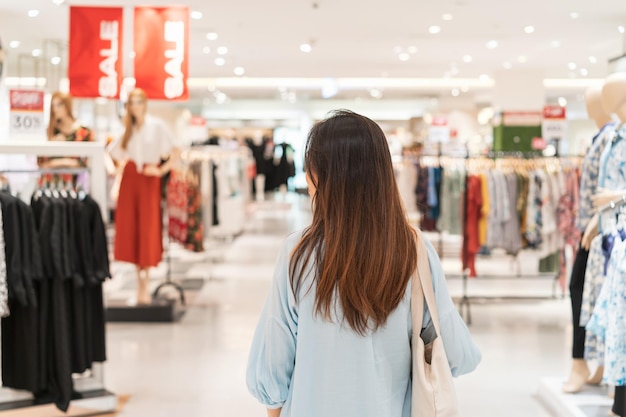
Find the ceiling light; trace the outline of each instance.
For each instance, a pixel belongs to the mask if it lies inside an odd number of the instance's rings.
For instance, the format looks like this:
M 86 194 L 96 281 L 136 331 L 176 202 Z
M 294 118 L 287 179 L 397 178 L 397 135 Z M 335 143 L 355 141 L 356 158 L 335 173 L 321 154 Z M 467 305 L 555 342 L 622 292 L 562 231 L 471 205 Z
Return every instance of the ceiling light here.
M 203 18 L 203 13 L 200 11 L 192 11 L 190 14 L 191 18 L 197 20 L 199 20 Z
M 215 65 L 220 66 L 226 65 L 225 64 L 225 59 L 221 57 L 219 57 L 214 60 Z
M 571 12 L 570 15 L 571 18 L 574 19 L 578 19 L 580 16 L 581 15 L 577 12 Z
M 451 91 L 452 96 L 457 97 L 461 94 L 460 93 L 459 89 L 455 88 Z
M 535 30 L 534 26 L 529 25 L 524 28 L 524 32 L 528 34 L 531 34 L 535 32 Z
M 581 76 L 585 77 L 588 76 L 589 73 L 587 69 L 585 68 L 581 68 L 580 71 Z
M 245 69 L 242 67 L 239 66 L 234 68 L 234 74 L 238 76 L 243 76 L 245 73 Z
M 622 25 L 618 26 L 618 31 L 623 34 L 625 33 L 625 29 L 624 26 L 620 26 Z
M 59 65 L 61 61 L 61 58 L 57 56 L 53 56 L 50 61 L 52 65 Z
M 495 40 L 491 40 L 486 43 L 486 47 L 489 49 L 494 49 L 498 47 L 498 42 Z
M 227 95 L 221 92 L 215 96 L 216 102 L 218 104 L 224 104 L 227 100 Z
M 430 26 L 428 30 L 430 34 L 437 34 L 441 32 L 441 27 L 436 25 L 432 25 L 434 26 Z
M 590 63 L 592 64 L 596 64 L 597 62 L 597 58 L 594 56 L 589 56 L 589 58 L 588 58 Z
M 28 11 L 28 16 L 31 17 L 37 17 L 39 14 L 40 13 L 39 10 L 33 9 Z
M 557 40 L 555 40 L 551 42 L 551 46 L 554 48 L 559 48 L 561 46 L 561 42 Z
M 559 105 L 562 107 L 568 106 L 567 105 L 567 99 L 564 97 L 559 97 L 558 100 Z
M 502 64 L 505 69 L 511 69 L 513 65 L 512 64 L 511 62 L 506 62 Z
M 380 90 L 376 89 L 371 89 L 370 91 L 370 95 L 374 98 L 378 99 L 382 98 L 382 93 Z
M 12 41 L 10 41 L 9 46 L 14 49 L 19 47 L 20 45 L 20 41 L 14 40 Z
M 520 56 L 519 55 L 517 59 L 519 63 L 526 63 L 527 61 L 527 57 L 523 55 Z
M 571 62 L 568 64 L 568 68 L 573 71 L 574 70 L 577 68 L 577 64 L 573 62 Z
M 210 54 L 211 50 L 211 48 L 207 46 L 206 45 L 203 49 L 203 53 L 206 54 Z
M 473 59 L 471 55 L 464 55 L 463 58 L 463 62 L 467 63 L 471 63 Z
M 418 52 L 418 48 L 415 46 L 412 46 L 408 47 L 407 51 L 411 54 L 416 54 Z
M 312 50 L 312 46 L 308 43 L 304 43 L 300 45 L 300 50 L 305 53 L 310 53 Z
M 217 40 L 218 38 L 218 34 L 215 32 L 209 32 L 208 34 L 207 32 L 206 38 L 211 41 Z
M 37 57 L 41 56 L 42 51 L 40 50 L 42 49 L 33 49 L 32 51 L 32 55 L 33 57 Z
M 398 55 L 399 60 L 404 62 L 409 61 L 410 57 L 411 56 L 407 53 L 402 53 Z
M 217 48 L 217 54 L 222 55 L 226 55 L 228 52 L 228 48 L 224 46 L 221 46 Z
M 63 5 L 61 4 L 65 3 L 65 0 L 52 0 L 53 4 L 57 5 L 58 6 Z
M 445 21 L 449 21 L 453 20 L 453 15 L 448 13 L 442 15 L 442 19 Z

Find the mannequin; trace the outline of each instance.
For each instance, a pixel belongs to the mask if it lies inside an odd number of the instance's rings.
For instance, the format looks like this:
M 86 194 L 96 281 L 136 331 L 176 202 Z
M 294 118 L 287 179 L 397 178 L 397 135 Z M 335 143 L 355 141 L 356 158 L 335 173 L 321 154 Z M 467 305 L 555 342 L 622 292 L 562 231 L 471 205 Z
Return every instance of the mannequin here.
M 616 115 L 621 124 L 613 128 L 610 140 L 605 151 L 606 158 L 602 160 L 603 168 L 606 173 L 600 183 L 606 189 L 600 189 L 592 199 L 595 208 L 597 209 L 616 199 L 622 198 L 626 193 L 626 183 L 623 179 L 626 174 L 626 170 L 620 165 L 626 161 L 626 131 L 623 124 L 626 120 L 626 73 L 617 73 L 607 77 L 602 92 L 602 105 L 607 112 Z M 620 385 L 615 387 L 614 401 L 610 415 L 626 416 L 626 386 Z M 612 339 L 620 344 L 623 336 L 619 331 L 619 327 L 613 327 L 613 334 L 618 331 L 617 336 Z M 588 234 L 593 235 L 598 233 L 597 220 L 596 227 Z M 614 311 L 615 307 L 609 303 L 608 310 Z M 611 320 L 612 316 L 608 316 L 604 319 Z M 591 323 L 592 317 L 588 326 L 595 327 Z M 620 354 L 626 354 L 626 352 L 616 352 Z M 600 311 L 607 311 L 601 308 Z
M 129 95 L 126 106 L 125 133 L 107 149 L 113 159 L 120 162 L 120 168 L 123 172 L 120 187 L 116 214 L 114 255 L 116 260 L 132 263 L 136 266 L 137 280 L 137 304 L 143 305 L 152 303 L 149 293 L 149 268 L 159 265 L 162 255 L 161 177 L 168 173 L 178 160 L 180 151 L 175 145 L 174 137 L 162 121 L 147 114 L 147 96 L 142 89 L 134 89 Z M 161 164 L 161 158 L 170 155 L 166 162 Z
M 255 178 L 256 200 L 259 201 L 263 201 L 265 198 L 265 184 L 266 180 L 264 168 L 259 166 L 258 167 L 259 163 L 257 163 L 257 174 Z M 263 157 L 264 149 L 263 131 L 256 131 L 253 137 L 253 143 L 256 148 L 261 150 L 261 157 Z
M 89 141 L 93 141 L 93 135 L 90 129 L 79 124 L 73 115 L 72 108 L 72 96 L 58 91 L 51 96 L 50 115 L 50 119 L 47 131 L 47 136 L 49 141 L 74 141 L 78 142 Z M 40 157 L 37 162 L 41 168 L 77 168 L 86 166 L 86 159 L 67 157 Z
M 573 323 L 572 358 L 572 368 L 567 381 L 563 387 L 563 391 L 569 393 L 579 392 L 586 383 L 593 384 L 598 384 L 602 381 L 603 368 L 599 366 L 592 377 L 584 357 L 584 346 L 586 335 L 584 326 L 580 324 L 580 320 L 586 269 L 590 245 L 592 240 L 598 232 L 598 216 L 594 215 L 589 219 L 593 212 L 593 197 L 597 190 L 597 182 L 592 181 L 591 173 L 595 174 L 597 179 L 599 159 L 604 147 L 603 139 L 598 139 L 602 134 L 604 128 L 611 120 L 610 115 L 604 111 L 602 103 L 602 87 L 592 87 L 586 91 L 585 100 L 588 115 L 594 121 L 600 132 L 596 137 L 587 154 L 583 163 L 583 178 L 581 182 L 580 203 L 580 211 L 577 221 L 578 229 L 584 233 L 572 270 L 570 281 L 570 291 Z

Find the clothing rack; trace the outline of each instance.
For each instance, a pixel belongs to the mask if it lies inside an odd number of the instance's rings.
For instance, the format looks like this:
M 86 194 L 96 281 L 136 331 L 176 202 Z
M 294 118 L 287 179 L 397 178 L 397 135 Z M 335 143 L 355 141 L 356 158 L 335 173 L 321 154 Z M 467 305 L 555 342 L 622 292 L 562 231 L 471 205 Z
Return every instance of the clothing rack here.
M 441 151 L 441 144 L 438 144 L 438 152 L 434 155 L 422 155 L 429 157 L 434 157 L 440 167 L 443 158 L 453 160 L 458 159 L 463 161 L 459 165 L 464 165 L 464 177 L 465 191 L 463 199 L 463 227 L 462 232 L 463 242 L 467 242 L 466 227 L 467 219 L 469 170 L 471 161 L 480 160 L 510 160 L 514 159 L 535 160 L 555 160 L 559 161 L 581 158 L 577 156 L 545 156 L 536 152 L 503 151 L 491 152 L 480 155 L 471 155 L 467 149 L 463 155 L 443 155 Z M 519 257 L 515 254 L 515 258 L 518 263 L 518 269 L 515 275 L 506 276 L 486 275 L 479 274 L 478 279 L 537 279 L 544 280 L 549 277 L 553 279 L 551 296 L 538 296 L 534 297 L 518 295 L 498 296 L 472 296 L 468 295 L 469 270 L 465 269 L 458 275 L 448 275 L 454 277 L 460 277 L 462 281 L 462 295 L 459 302 L 459 309 L 468 324 L 472 324 L 471 309 L 471 300 L 517 300 L 540 299 L 553 299 L 557 297 L 557 286 L 559 274 L 522 275 L 519 269 Z M 443 258 L 443 244 L 442 231 L 439 230 L 439 256 Z M 619 202 L 626 205 L 626 195 L 623 198 L 611 203 L 615 205 Z
M 55 157 L 84 157 L 89 159 L 90 168 L 3 169 L 3 173 L 21 173 L 40 174 L 53 173 L 76 174 L 90 172 L 90 195 L 99 205 L 102 215 L 103 221 L 107 221 L 106 174 L 104 160 L 104 144 L 96 142 L 83 142 L 21 141 L 15 142 L 0 143 L 0 154 L 25 155 Z M 107 391 L 104 385 L 104 368 L 102 363 L 94 363 L 88 375 L 75 380 L 74 385 L 76 392 L 86 393 L 83 398 L 91 405 L 86 407 L 92 410 L 85 411 L 90 415 L 94 413 L 93 408 L 97 408 L 102 413 L 113 412 L 117 407 L 117 399 L 114 395 Z M 32 395 L 24 394 L 20 392 L 0 390 L 0 410 L 21 409 L 32 406 Z M 81 400 L 74 400 L 74 404 L 80 406 Z M 98 406 L 91 406 L 94 400 L 98 400 Z M 0 411 L 0 416 L 4 414 L 4 411 Z

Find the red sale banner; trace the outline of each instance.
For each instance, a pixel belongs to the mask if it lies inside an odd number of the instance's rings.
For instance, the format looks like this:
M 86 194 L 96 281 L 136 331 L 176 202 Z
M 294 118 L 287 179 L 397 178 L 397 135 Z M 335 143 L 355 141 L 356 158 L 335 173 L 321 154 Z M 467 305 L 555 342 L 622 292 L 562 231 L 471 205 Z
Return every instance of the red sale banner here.
M 134 50 L 136 54 L 134 60 L 134 75 L 137 87 L 144 89 L 148 97 L 152 99 L 186 100 L 188 96 L 187 80 L 188 74 L 189 13 L 188 7 L 136 7 L 134 15 Z
M 79 7 L 71 6 L 70 11 L 69 63 L 68 73 L 70 85 L 70 94 L 75 97 L 83 97 L 92 98 L 97 97 L 118 98 L 123 78 L 123 70 L 122 66 L 123 58 L 122 50 L 123 36 L 123 8 L 95 7 Z

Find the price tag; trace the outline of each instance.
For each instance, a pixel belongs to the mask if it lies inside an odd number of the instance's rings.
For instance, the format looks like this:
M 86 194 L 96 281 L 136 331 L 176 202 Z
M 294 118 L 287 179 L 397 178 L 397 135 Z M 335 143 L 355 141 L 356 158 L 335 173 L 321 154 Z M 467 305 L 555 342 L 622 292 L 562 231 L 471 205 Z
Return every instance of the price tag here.
M 10 133 L 13 135 L 45 135 L 44 116 L 44 92 L 39 90 L 10 90 Z

